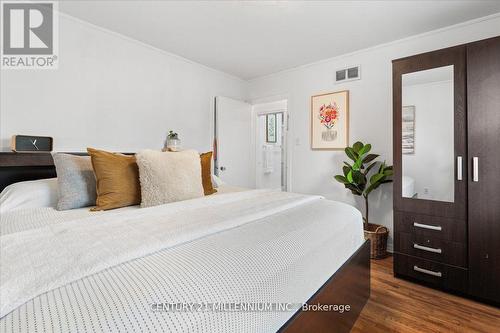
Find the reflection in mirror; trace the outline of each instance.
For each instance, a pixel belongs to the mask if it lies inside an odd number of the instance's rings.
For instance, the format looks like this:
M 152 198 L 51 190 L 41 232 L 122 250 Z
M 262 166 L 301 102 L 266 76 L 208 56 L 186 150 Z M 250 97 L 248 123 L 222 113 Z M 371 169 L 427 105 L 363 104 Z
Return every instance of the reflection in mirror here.
M 453 202 L 454 198 L 454 104 L 453 81 L 453 66 L 446 66 L 428 70 L 404 74 L 402 78 L 402 196 L 408 198 Z

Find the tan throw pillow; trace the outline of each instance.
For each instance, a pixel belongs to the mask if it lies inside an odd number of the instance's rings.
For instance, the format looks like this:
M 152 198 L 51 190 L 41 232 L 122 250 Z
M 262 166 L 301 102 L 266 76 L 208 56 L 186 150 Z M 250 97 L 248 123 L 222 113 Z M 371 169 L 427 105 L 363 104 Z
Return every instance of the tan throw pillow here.
M 140 204 L 141 200 L 141 194 L 138 169 L 135 156 L 130 156 L 103 151 L 91 148 L 86 148 L 90 156 L 96 179 L 96 187 L 97 193 L 96 206 L 90 210 L 106 210 Z
M 204 194 L 202 183 L 200 155 L 194 150 L 189 150 L 178 152 L 164 152 L 149 150 L 145 150 L 138 153 L 136 157 L 139 170 L 141 189 L 141 207 L 148 207 L 178 201 L 202 197 Z
M 205 195 L 209 195 L 213 194 L 217 192 L 214 188 L 212 183 L 211 170 L 212 152 L 208 152 L 200 154 L 201 163 L 201 167 L 202 183 Z

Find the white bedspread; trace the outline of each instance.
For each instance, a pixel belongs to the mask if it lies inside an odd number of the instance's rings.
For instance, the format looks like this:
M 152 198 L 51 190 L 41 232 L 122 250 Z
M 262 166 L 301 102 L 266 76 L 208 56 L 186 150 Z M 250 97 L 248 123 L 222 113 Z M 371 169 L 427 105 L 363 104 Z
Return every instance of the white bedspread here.
M 2 232 L 1 242 L 0 299 L 2 332 L 18 326 L 15 317 L 22 316 L 20 310 L 36 300 L 42 301 L 48 292 L 56 299 L 54 292 L 95 278 L 97 274 L 105 276 L 130 265 L 145 265 L 141 272 L 150 269 L 146 263 L 151 258 L 168 255 L 176 264 L 164 267 L 166 271 L 154 272 L 163 284 L 174 286 L 172 279 L 178 274 L 188 280 L 198 280 L 197 287 L 176 285 L 177 300 L 204 302 L 211 301 L 262 301 L 305 302 L 363 242 L 363 237 L 360 213 L 350 206 L 325 200 L 318 197 L 278 192 L 256 190 L 203 198 L 143 209 L 130 209 L 93 215 L 87 215 L 16 232 Z M 213 320 L 218 317 L 233 317 L 236 323 L 226 323 L 224 331 L 233 331 L 242 324 L 237 320 L 247 316 L 254 318 L 256 314 L 234 313 L 227 314 L 213 313 L 164 313 L 166 325 L 184 331 L 192 331 L 194 323 L 206 322 L 209 331 L 219 330 Z M 127 309 L 142 314 L 136 321 L 112 325 L 106 321 L 108 327 L 81 328 L 77 331 L 112 331 L 135 330 L 146 325 L 143 313 L 149 311 L 148 317 L 152 316 L 150 303 L 170 300 L 151 293 L 146 297 L 138 291 L 151 288 L 153 282 L 132 284 L 125 295 L 119 295 L 120 299 L 137 298 L 139 293 L 150 301 L 140 300 L 141 309 Z M 266 322 L 260 332 L 279 328 L 293 313 L 274 313 L 272 322 Z M 49 309 L 49 318 L 42 322 L 58 322 L 59 327 L 77 327 L 81 319 L 61 319 L 56 301 L 57 320 Z M 195 262 L 216 261 L 208 271 L 182 268 L 194 264 L 181 261 L 187 257 Z M 294 293 L 282 281 L 275 281 L 282 274 L 292 280 L 306 278 Z M 323 257 L 330 258 L 330 263 L 318 262 L 314 265 L 302 261 L 315 253 L 314 262 Z M 220 277 L 222 272 L 226 272 L 236 281 L 218 280 L 211 277 Z M 90 314 L 90 325 L 101 321 Z M 245 273 L 234 271 L 234 265 L 242 264 L 241 270 Z M 94 307 L 102 307 L 102 300 L 94 300 Z M 294 277 L 288 274 L 298 268 L 300 273 Z M 200 245 L 205 251 L 192 256 Z M 235 250 L 238 257 L 224 252 Z M 255 257 L 246 265 L 249 255 Z M 232 291 L 229 298 L 224 290 Z M 265 232 L 271 232 L 272 237 L 265 236 Z M 306 266 L 312 274 L 303 271 Z M 66 303 L 75 302 L 67 297 Z M 112 309 L 118 313 L 125 309 Z M 270 315 L 262 314 L 260 319 Z M 241 252 L 242 245 L 247 251 Z M 217 262 L 218 255 L 222 261 Z M 50 331 L 59 329 L 51 327 Z

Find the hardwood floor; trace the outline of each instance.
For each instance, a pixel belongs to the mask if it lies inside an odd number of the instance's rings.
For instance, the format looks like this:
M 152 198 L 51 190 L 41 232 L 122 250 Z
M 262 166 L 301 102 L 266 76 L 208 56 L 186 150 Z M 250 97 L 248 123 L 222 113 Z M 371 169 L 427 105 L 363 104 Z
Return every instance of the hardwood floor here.
M 384 332 L 382 333 L 393 332 L 409 333 L 418 332 L 482 332 L 493 333 L 500 332 L 500 309 L 463 298 L 428 288 L 403 280 L 394 278 L 392 268 L 392 257 L 381 260 L 372 260 L 371 277 L 371 296 L 351 331 L 353 333 L 366 332 L 371 333 Z

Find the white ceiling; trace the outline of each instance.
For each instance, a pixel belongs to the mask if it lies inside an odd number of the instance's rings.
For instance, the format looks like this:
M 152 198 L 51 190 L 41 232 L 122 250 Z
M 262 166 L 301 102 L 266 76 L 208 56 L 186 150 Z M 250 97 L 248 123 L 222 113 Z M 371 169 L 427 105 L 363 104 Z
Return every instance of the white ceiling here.
M 245 79 L 250 79 L 387 42 L 495 13 L 500 11 L 500 1 L 347 1 L 131 1 L 62 1 L 59 6 L 60 10 L 68 14 L 202 64 Z

